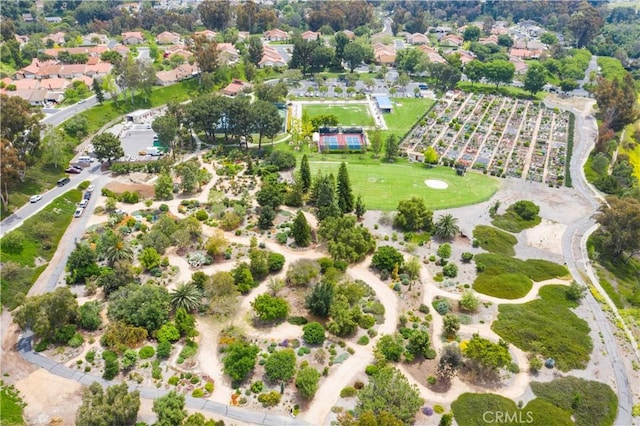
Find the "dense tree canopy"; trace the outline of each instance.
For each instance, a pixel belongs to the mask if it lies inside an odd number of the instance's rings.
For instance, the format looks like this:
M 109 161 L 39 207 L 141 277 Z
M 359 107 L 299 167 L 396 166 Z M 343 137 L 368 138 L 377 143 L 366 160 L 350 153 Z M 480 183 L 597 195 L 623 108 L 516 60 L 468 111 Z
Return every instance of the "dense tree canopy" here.
M 86 426 L 108 426 L 116 424 L 126 426 L 131 426 L 136 424 L 137 416 L 140 405 L 140 396 L 139 391 L 134 391 L 129 393 L 127 384 L 123 383 L 119 385 L 108 387 L 105 392 L 101 384 L 95 382 L 85 389 L 82 395 L 82 404 L 79 408 L 76 414 L 76 424 Z
M 22 330 L 29 328 L 33 331 L 36 337 L 43 338 L 53 338 L 57 330 L 66 325 L 73 324 L 76 320 L 78 309 L 78 304 L 73 294 L 68 287 L 58 287 L 54 291 L 37 296 L 28 297 L 13 313 L 13 320 L 19 325 Z
M 111 320 L 116 321 L 123 321 L 131 325 L 142 327 L 148 330 L 150 333 L 158 329 L 167 321 L 169 317 L 171 297 L 165 288 L 150 284 L 141 285 L 135 284 L 128 284 L 114 292 L 109 299 L 108 315 Z
M 362 260 L 365 256 L 373 251 L 376 245 L 375 240 L 367 228 L 356 226 L 356 217 L 351 215 L 347 215 L 342 217 L 330 217 L 322 221 L 318 232 L 320 237 L 327 243 L 328 250 L 334 260 L 340 260 L 352 263 Z
M 399 202 L 397 210 L 398 212 L 394 219 L 394 226 L 405 231 L 421 231 L 419 230 L 430 231 L 433 227 L 433 213 L 427 209 L 422 199 L 417 197 L 410 198 Z
M 640 201 L 632 198 L 609 197 L 606 204 L 602 204 L 596 217 L 597 222 L 601 225 L 601 230 L 604 236 L 603 242 L 605 250 L 604 254 L 608 257 L 615 258 L 620 256 L 626 252 L 631 254 L 640 249 Z

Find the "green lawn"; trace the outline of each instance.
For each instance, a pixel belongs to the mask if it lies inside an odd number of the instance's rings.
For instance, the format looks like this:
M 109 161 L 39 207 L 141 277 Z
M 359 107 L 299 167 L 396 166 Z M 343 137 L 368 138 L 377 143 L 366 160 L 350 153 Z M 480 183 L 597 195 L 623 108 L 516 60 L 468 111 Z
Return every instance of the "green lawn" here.
M 442 167 L 427 169 L 422 164 L 401 162 L 397 163 L 351 163 L 350 156 L 328 155 L 319 160 L 310 158 L 310 167 L 314 176 L 319 170 L 323 173 L 332 173 L 337 176 L 340 162 L 346 161 L 354 195 L 361 195 L 367 209 L 391 211 L 396 209 L 399 201 L 415 196 L 422 198 L 429 209 L 435 210 L 479 203 L 488 199 L 495 193 L 499 186 L 499 180 L 477 173 L 468 173 L 462 177 L 457 175 L 453 169 Z M 448 184 L 448 188 L 443 190 L 429 188 L 423 182 L 428 179 L 442 180 Z M 353 154 L 353 159 L 356 160 L 357 156 Z
M 557 368 L 563 371 L 586 368 L 593 347 L 588 323 L 569 309 L 566 294 L 559 290 L 538 293 L 541 298 L 519 305 L 500 304 L 498 319 L 491 324 L 491 329 L 508 342 L 513 344 L 525 351 L 538 352 L 544 359 L 550 357 L 555 359 Z
M 382 131 L 382 136 L 384 141 L 391 133 L 399 138 L 403 138 L 409 131 L 417 121 L 420 118 L 434 105 L 434 101 L 429 99 L 417 98 L 392 98 L 393 106 L 393 111 L 389 114 L 384 114 L 383 117 L 389 130 Z
M 303 105 L 303 113 L 307 113 L 311 117 L 319 115 L 331 114 L 337 116 L 339 125 L 344 126 L 358 126 L 369 127 L 375 125 L 374 121 L 369 112 L 369 109 L 367 105 L 361 103 L 345 104 L 326 104 L 307 104 Z
M 497 274 L 498 275 L 482 273 L 478 275 L 477 279 L 473 282 L 473 289 L 480 293 L 495 297 L 506 299 L 518 299 L 525 296 L 532 289 L 532 281 L 526 275 L 517 273 Z

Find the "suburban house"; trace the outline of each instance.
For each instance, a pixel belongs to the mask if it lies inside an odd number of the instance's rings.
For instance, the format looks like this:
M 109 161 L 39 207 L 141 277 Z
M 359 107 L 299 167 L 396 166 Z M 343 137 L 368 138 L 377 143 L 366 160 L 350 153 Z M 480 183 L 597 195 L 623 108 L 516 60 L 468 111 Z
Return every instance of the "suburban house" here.
M 305 40 L 309 41 L 313 41 L 317 40 L 321 38 L 321 33 L 308 30 L 301 34 L 302 39 Z
M 174 56 L 176 55 L 180 55 L 181 56 L 188 62 L 189 58 L 193 56 L 192 52 L 185 49 L 182 46 L 178 45 L 172 45 L 166 49 L 163 55 L 164 59 L 169 59 Z
M 396 55 L 395 49 L 393 47 L 385 45 L 381 43 L 375 43 L 373 47 L 374 49 L 374 53 L 375 61 L 379 64 L 387 64 L 387 65 L 395 63 Z
M 354 32 L 349 30 L 343 30 L 342 32 L 346 35 L 349 40 L 354 40 L 355 38 L 356 37 Z
M 242 92 L 246 88 L 251 88 L 252 86 L 251 84 L 237 79 L 233 79 L 231 83 L 223 89 L 221 91 L 222 94 L 228 96 L 235 96 Z
M 164 31 L 156 36 L 156 40 L 157 44 L 176 44 L 180 42 L 181 38 L 180 34 L 172 32 L 166 31 Z
M 497 44 L 498 42 L 498 36 L 494 34 L 489 35 L 491 36 L 486 37 L 482 37 L 478 40 L 480 44 Z
M 25 35 L 25 36 L 15 34 L 14 37 L 15 39 L 18 43 L 20 47 L 29 42 L 29 37 Z
M 463 42 L 463 38 L 461 36 L 454 34 L 447 34 L 440 39 L 440 45 L 447 47 L 457 47 L 461 46 Z
M 124 32 L 120 35 L 122 35 L 122 43 L 126 45 L 133 45 L 140 44 L 144 42 L 144 38 L 141 32 Z
M 269 67 L 281 67 L 286 66 L 286 61 L 282 57 L 277 51 L 276 49 L 268 45 L 263 45 L 263 54 L 262 58 L 258 64 L 260 68 Z
M 113 50 L 117 52 L 122 56 L 124 57 L 125 56 L 128 54 L 130 49 L 126 46 L 121 44 L 116 44 L 118 45 L 114 46 L 112 50 Z
M 31 13 L 27 13 L 20 15 L 22 16 L 22 20 L 27 23 L 30 22 L 34 22 L 34 19 Z
M 44 20 L 49 23 L 61 23 L 63 18 L 55 16 L 51 16 L 49 17 L 45 17 Z
M 460 50 L 455 53 L 459 53 L 462 64 L 465 65 L 470 62 L 476 59 L 476 56 L 472 52 L 464 50 Z
M 244 41 L 248 39 L 250 37 L 250 33 L 247 31 L 239 31 L 238 34 L 238 41 Z
M 416 47 L 418 49 L 424 52 L 427 56 L 430 62 L 437 63 L 447 63 L 446 59 L 445 59 L 439 54 L 437 50 L 432 47 L 425 45 L 421 45 Z
M 108 37 L 104 34 L 98 33 L 91 33 L 82 37 L 82 45 L 86 46 L 93 45 L 106 45 L 109 41 Z
M 212 41 L 217 35 L 216 31 L 212 31 L 207 29 L 207 30 L 202 31 L 198 31 L 194 33 L 194 37 L 205 37 L 207 40 Z
M 425 34 L 419 33 L 415 33 L 413 34 L 408 34 L 406 37 L 407 42 L 413 45 L 420 45 L 429 44 L 429 40 L 427 36 Z
M 166 71 L 161 71 L 156 74 L 156 84 L 163 86 L 166 86 L 184 80 L 191 78 L 195 76 L 199 73 L 197 66 L 195 65 L 188 64 L 183 64 L 172 70 Z
M 42 38 L 43 44 L 44 42 L 45 46 L 50 39 L 54 44 L 59 45 L 63 45 L 65 42 L 65 37 L 66 33 L 62 32 L 56 32 L 58 33 L 50 34 Z
M 285 41 L 289 39 L 289 35 L 285 31 L 278 29 L 275 29 L 264 32 L 264 36 L 265 40 L 270 41 Z
M 517 74 L 521 74 L 527 71 L 528 67 L 527 63 L 521 59 L 516 57 L 511 57 L 510 56 L 509 61 L 515 65 L 515 73 Z
M 217 49 L 219 53 L 219 62 L 225 64 L 229 64 L 237 62 L 239 58 L 239 53 L 232 43 L 217 43 Z
M 539 59 L 543 51 L 541 50 L 531 50 L 525 49 L 511 48 L 509 52 L 509 56 L 524 59 Z
M 90 47 L 84 47 L 64 48 L 44 49 L 43 52 L 46 55 L 57 59 L 61 52 L 66 52 L 70 54 L 85 54 L 89 56 L 89 58 L 95 57 L 99 58 L 103 53 L 109 50 L 106 46 L 94 46 Z

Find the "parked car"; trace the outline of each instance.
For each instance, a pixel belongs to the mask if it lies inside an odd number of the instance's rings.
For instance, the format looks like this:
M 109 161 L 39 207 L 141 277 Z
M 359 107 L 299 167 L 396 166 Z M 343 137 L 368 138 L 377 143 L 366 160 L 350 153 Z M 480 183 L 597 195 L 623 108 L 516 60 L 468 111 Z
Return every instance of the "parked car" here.
M 70 181 L 69 177 L 65 177 L 60 179 L 57 181 L 57 186 L 60 187 L 64 186 L 65 185 L 70 182 Z
M 81 172 L 81 170 L 79 170 L 73 167 L 68 167 L 70 168 L 65 169 L 65 173 L 76 174 L 82 173 Z
M 84 209 L 83 207 L 79 207 L 75 210 L 74 215 L 75 219 L 76 218 L 80 217 L 83 213 Z
M 92 193 L 95 189 L 95 185 L 89 185 L 86 190 L 88 192 Z
M 74 168 L 80 171 L 82 171 L 84 168 L 82 166 L 78 165 L 70 165 L 70 167 Z
M 91 198 L 92 194 L 93 193 L 89 191 L 85 191 L 84 196 L 83 194 L 83 199 L 85 200 L 89 200 Z
M 39 195 L 34 195 L 30 197 L 30 201 L 31 203 L 35 203 L 41 200 L 42 199 L 42 195 L 41 195 L 37 194 Z
M 88 199 L 84 199 L 82 200 L 78 203 L 79 207 L 85 208 L 88 205 L 89 201 Z

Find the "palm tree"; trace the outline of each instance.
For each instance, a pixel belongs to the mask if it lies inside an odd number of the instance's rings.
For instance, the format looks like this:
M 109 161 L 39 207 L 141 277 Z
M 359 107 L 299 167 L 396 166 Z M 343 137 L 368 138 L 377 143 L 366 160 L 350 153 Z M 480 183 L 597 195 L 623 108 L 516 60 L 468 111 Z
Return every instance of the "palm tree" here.
M 444 240 L 450 240 L 454 238 L 460 231 L 460 230 L 457 224 L 458 219 L 449 214 L 444 215 L 440 216 L 434 225 L 434 235 Z
M 174 309 L 177 310 L 181 308 L 188 312 L 192 312 L 198 310 L 200 306 L 202 297 L 202 293 L 192 281 L 188 283 L 180 283 L 171 294 L 171 303 Z
M 105 249 L 104 254 L 105 258 L 110 266 L 112 266 L 118 261 L 130 261 L 133 259 L 134 255 L 133 249 L 124 241 L 121 235 L 118 235 Z

